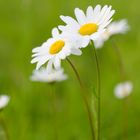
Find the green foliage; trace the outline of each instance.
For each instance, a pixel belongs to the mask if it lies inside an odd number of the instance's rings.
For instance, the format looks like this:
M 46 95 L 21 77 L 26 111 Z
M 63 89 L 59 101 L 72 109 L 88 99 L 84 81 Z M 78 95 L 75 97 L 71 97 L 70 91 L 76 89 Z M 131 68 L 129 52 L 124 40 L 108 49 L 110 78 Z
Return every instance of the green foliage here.
M 5 109 L 3 112 L 10 137 L 10 140 L 55 140 L 54 121 L 54 116 L 52 110 L 52 100 L 50 96 L 51 89 L 47 84 L 37 83 L 32 83 L 29 78 L 35 66 L 30 64 L 31 58 L 31 49 L 40 45 L 50 36 L 52 28 L 63 23 L 60 19 L 58 15 L 67 15 L 74 16 L 73 11 L 75 7 L 79 7 L 85 9 L 90 5 L 94 6 L 98 3 L 103 4 L 111 4 L 116 11 L 114 18 L 114 20 L 123 18 L 127 18 L 132 30 L 125 35 L 118 35 L 113 37 L 120 49 L 124 62 L 127 75 L 134 84 L 134 90 L 132 95 L 130 96 L 128 108 L 129 112 L 128 124 L 129 128 L 129 136 L 128 140 L 140 140 L 140 134 L 139 132 L 140 128 L 139 122 L 140 114 L 139 107 L 140 105 L 139 100 L 140 96 L 139 93 L 140 89 L 139 86 L 140 80 L 138 72 L 140 71 L 139 59 L 140 45 L 139 35 L 140 37 L 139 19 L 140 15 L 139 10 L 139 6 L 140 2 L 137 0 L 129 1 L 131 0 L 119 0 L 115 1 L 107 0 L 94 1 L 86 0 L 73 0 L 69 1 L 61 0 L 14 0 L 10 1 L 0 0 L 0 93 L 10 94 L 11 98 L 11 102 Z M 118 65 L 117 61 L 117 57 L 112 47 L 111 41 L 105 42 L 105 47 L 97 52 L 99 57 L 101 70 L 101 108 L 101 126 L 102 140 L 124 140 L 122 130 L 123 122 L 122 101 L 118 100 L 114 97 L 113 90 L 115 85 L 120 82 Z M 63 65 L 69 77 L 67 81 L 57 84 L 56 88 L 57 106 L 57 113 L 56 117 L 57 119 L 58 139 L 63 140 L 90 140 L 90 131 L 88 126 L 87 117 L 84 108 L 82 99 L 80 95 L 80 89 L 73 72 L 65 60 L 63 61 Z M 95 63 L 91 57 L 92 54 L 89 47 L 83 49 L 82 57 L 74 56 L 70 57 L 79 71 L 84 82 L 88 88 L 93 90 L 93 94 L 96 88 L 96 70 Z

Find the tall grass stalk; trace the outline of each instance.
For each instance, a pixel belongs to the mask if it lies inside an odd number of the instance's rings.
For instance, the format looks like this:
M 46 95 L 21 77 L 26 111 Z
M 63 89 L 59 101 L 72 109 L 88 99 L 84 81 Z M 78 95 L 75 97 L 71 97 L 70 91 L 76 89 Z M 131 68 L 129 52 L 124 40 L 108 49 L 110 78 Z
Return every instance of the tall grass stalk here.
M 76 68 L 73 63 L 72 63 L 70 59 L 67 58 L 67 62 L 69 63 L 73 70 L 80 85 L 81 91 L 82 92 L 80 92 L 84 102 L 88 117 L 89 121 L 89 123 L 91 131 L 92 136 L 92 140 L 93 140 L 97 139 L 95 137 L 95 130 L 93 124 L 93 116 L 90 105 L 89 106 L 89 101 L 87 96 L 87 92 L 84 85 L 81 80 L 80 76 Z
M 51 85 L 50 89 L 51 87 L 51 93 L 50 93 L 52 104 L 53 120 L 54 128 L 54 136 L 55 140 L 58 140 L 58 128 L 57 115 L 57 104 L 56 106 L 57 102 L 57 98 L 55 92 L 55 83 L 51 83 L 50 87 Z
M 97 106 L 97 112 L 98 116 L 97 114 L 98 122 L 97 121 L 98 126 L 98 131 L 97 129 L 98 132 L 97 139 L 100 140 L 101 134 L 100 130 L 101 132 L 101 127 L 100 129 L 101 125 L 101 90 L 100 92 L 101 88 L 100 71 L 99 60 L 98 58 L 95 46 L 94 45 L 93 41 L 91 41 L 91 45 L 93 46 L 91 46 L 93 49 L 94 57 L 96 58 L 94 58 L 96 63 L 97 73 L 97 99 L 98 97 Z
M 123 114 L 122 112 L 123 118 L 122 117 L 123 124 L 123 136 L 125 140 L 129 139 L 128 138 L 128 100 L 129 99 L 125 98 L 123 100 L 122 106 L 123 106 L 122 110 L 123 108 Z M 124 64 L 120 50 L 115 41 L 113 39 L 112 44 L 113 42 L 113 48 L 118 58 L 119 69 L 120 73 L 120 78 L 123 83 L 126 79 L 126 76 L 124 66 Z

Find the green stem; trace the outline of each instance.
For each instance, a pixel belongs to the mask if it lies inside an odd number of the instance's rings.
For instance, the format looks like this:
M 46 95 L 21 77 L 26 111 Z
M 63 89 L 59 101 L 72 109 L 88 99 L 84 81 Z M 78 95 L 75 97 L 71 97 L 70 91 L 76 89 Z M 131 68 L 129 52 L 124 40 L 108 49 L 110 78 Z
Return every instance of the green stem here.
M 3 127 L 6 137 L 7 140 L 11 140 L 10 139 L 9 133 L 7 128 L 6 123 L 3 116 L 2 115 L 2 111 L 1 113 L 0 111 L 1 115 L 0 121 Z
M 69 63 L 73 70 L 80 85 L 81 89 L 81 95 L 84 101 L 87 112 L 88 117 L 89 121 L 89 123 L 91 131 L 92 136 L 92 140 L 95 140 L 95 136 L 94 131 L 93 122 L 92 117 L 93 119 L 92 113 L 88 100 L 86 93 L 85 87 L 82 82 L 79 74 L 77 70 L 73 64 L 70 60 L 70 59 L 67 58 L 68 63 Z
M 125 73 L 123 60 L 121 54 L 121 53 L 119 48 L 116 44 L 114 40 L 112 44 L 113 44 L 113 47 L 118 58 L 119 67 L 120 71 L 120 76 L 122 81 L 126 80 L 125 79 Z
M 101 90 L 100 84 L 101 86 L 100 77 L 100 68 L 98 58 L 96 51 L 96 49 L 93 42 L 92 40 L 91 43 L 93 47 L 92 46 L 94 54 L 96 63 L 97 73 L 97 86 L 98 100 L 98 134 L 97 139 L 100 140 L 100 132 L 101 120 L 100 116 L 101 118 L 101 93 L 100 88 Z
M 120 73 L 120 77 L 122 82 L 125 81 L 126 77 L 125 73 L 123 60 L 121 54 L 121 53 L 118 46 L 116 44 L 114 40 L 113 43 L 113 47 L 115 51 L 118 58 L 119 67 Z M 123 99 L 123 114 L 122 112 L 123 116 L 123 131 L 125 139 L 127 140 L 128 136 L 128 107 L 127 98 L 125 99 Z
M 123 122 L 123 128 L 124 140 L 127 140 L 128 138 L 128 104 L 127 103 L 128 99 L 126 97 L 123 101 L 123 120 L 124 124 Z
M 52 83 L 51 86 L 51 94 L 52 102 L 53 114 L 54 122 L 53 120 L 54 124 L 54 131 L 55 135 L 53 136 L 55 136 L 55 140 L 58 140 L 58 133 L 57 120 L 57 112 L 56 99 L 55 89 L 54 84 L 56 83 Z

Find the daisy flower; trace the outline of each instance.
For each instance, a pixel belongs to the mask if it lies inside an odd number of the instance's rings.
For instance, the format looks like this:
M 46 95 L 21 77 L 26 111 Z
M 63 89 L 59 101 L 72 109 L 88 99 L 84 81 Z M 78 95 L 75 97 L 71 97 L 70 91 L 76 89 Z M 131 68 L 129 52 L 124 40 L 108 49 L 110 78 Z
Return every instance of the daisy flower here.
M 50 70 L 50 72 L 45 68 L 42 67 L 42 68 L 38 70 L 34 70 L 32 75 L 30 79 L 33 81 L 45 82 L 50 83 L 55 82 L 59 82 L 67 79 L 67 75 L 65 73 L 64 75 L 64 70 L 62 69 L 55 70 L 55 69 Z
M 10 97 L 6 95 L 0 95 L 0 109 L 3 109 L 6 105 L 7 107 L 8 102 L 9 104 Z
M 76 20 L 68 16 L 60 16 L 60 17 L 66 24 L 66 26 L 59 26 L 59 29 L 64 32 L 68 34 L 75 35 L 75 38 L 76 36 L 78 42 L 80 42 L 81 48 L 85 47 L 89 44 L 90 40 L 94 40 L 93 41 L 100 36 L 101 33 L 106 29 L 107 25 L 109 25 L 112 20 L 112 17 L 115 12 L 115 10 L 112 10 L 112 8 L 113 7 L 105 5 L 102 9 L 101 5 L 98 5 L 94 8 L 91 6 L 88 7 L 86 13 L 86 14 L 81 10 L 78 8 L 75 9 L 75 12 Z
M 33 49 L 32 51 L 34 54 L 32 55 L 33 59 L 32 59 L 31 63 L 37 63 L 36 69 L 38 70 L 41 66 L 47 62 L 48 62 L 47 69 L 49 69 L 53 64 L 56 69 L 60 68 L 61 64 L 61 60 L 64 59 L 71 54 L 77 55 L 81 55 L 81 51 L 80 50 L 75 48 L 74 46 L 77 45 L 74 40 L 74 38 L 69 35 L 64 34 L 60 34 L 58 29 L 56 28 L 55 27 L 52 31 L 52 38 L 49 39 L 39 47 Z
M 108 26 L 105 31 L 101 34 L 99 38 L 94 41 L 94 44 L 96 48 L 101 48 L 103 46 L 104 42 L 108 40 L 112 35 L 119 34 L 124 34 L 128 31 L 130 27 L 129 28 L 128 21 L 126 19 L 122 19 L 122 20 L 114 22 L 113 22 L 110 24 Z
M 133 84 L 131 82 L 127 81 L 127 82 L 120 83 L 115 87 L 114 92 L 116 97 L 120 99 L 122 99 L 130 95 L 132 91 L 133 87 Z

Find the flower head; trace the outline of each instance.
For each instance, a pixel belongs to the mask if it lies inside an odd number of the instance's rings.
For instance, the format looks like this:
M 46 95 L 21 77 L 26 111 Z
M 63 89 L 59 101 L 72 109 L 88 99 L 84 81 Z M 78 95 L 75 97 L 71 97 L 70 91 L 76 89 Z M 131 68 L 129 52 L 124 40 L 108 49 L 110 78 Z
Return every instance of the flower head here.
M 115 87 L 114 92 L 116 97 L 120 99 L 122 99 L 130 95 L 132 91 L 133 87 L 133 84 L 132 83 L 127 81 L 128 82 L 120 83 Z
M 7 107 L 8 102 L 9 104 L 10 97 L 6 95 L 0 95 L 0 109 L 3 109 L 6 105 Z
M 59 69 L 57 70 L 53 69 L 49 71 L 45 68 L 42 67 L 40 70 L 34 70 L 32 75 L 31 78 L 32 81 L 46 82 L 50 83 L 55 82 L 59 82 L 67 79 L 67 75 L 65 74 L 64 73 L 63 69 Z
M 110 24 L 108 26 L 104 32 L 100 35 L 100 37 L 95 40 L 94 39 L 94 44 L 96 48 L 101 48 L 103 46 L 104 42 L 108 40 L 112 35 L 119 34 L 124 34 L 129 30 L 129 26 L 127 20 L 126 19 L 122 19 L 122 20 L 114 22 L 113 22 Z
M 75 48 L 74 46 L 76 45 L 73 38 L 68 35 L 64 34 L 60 34 L 58 29 L 56 28 L 55 27 L 52 31 L 52 38 L 49 39 L 39 47 L 33 49 L 32 51 L 34 54 L 32 55 L 33 59 L 32 59 L 31 63 L 36 63 L 37 61 L 37 65 L 36 69 L 38 69 L 44 64 L 47 62 L 48 62 L 48 64 L 47 66 L 49 70 L 49 67 L 52 67 L 52 63 L 56 69 L 60 68 L 61 64 L 61 60 L 64 59 L 71 54 L 80 55 L 81 55 L 81 51 L 80 50 Z
M 99 37 L 102 32 L 104 31 L 108 24 L 112 21 L 112 17 L 115 12 L 112 8 L 113 7 L 105 5 L 102 9 L 101 5 L 98 5 L 93 9 L 92 5 L 87 8 L 86 14 L 81 10 L 78 8 L 75 9 L 75 12 L 76 20 L 68 16 L 60 16 L 60 17 L 66 24 L 66 26 L 59 26 L 59 29 L 64 32 L 73 35 L 75 35 L 77 39 L 81 44 L 80 48 L 81 47 L 85 47 L 89 44 L 90 40 L 94 40 Z

